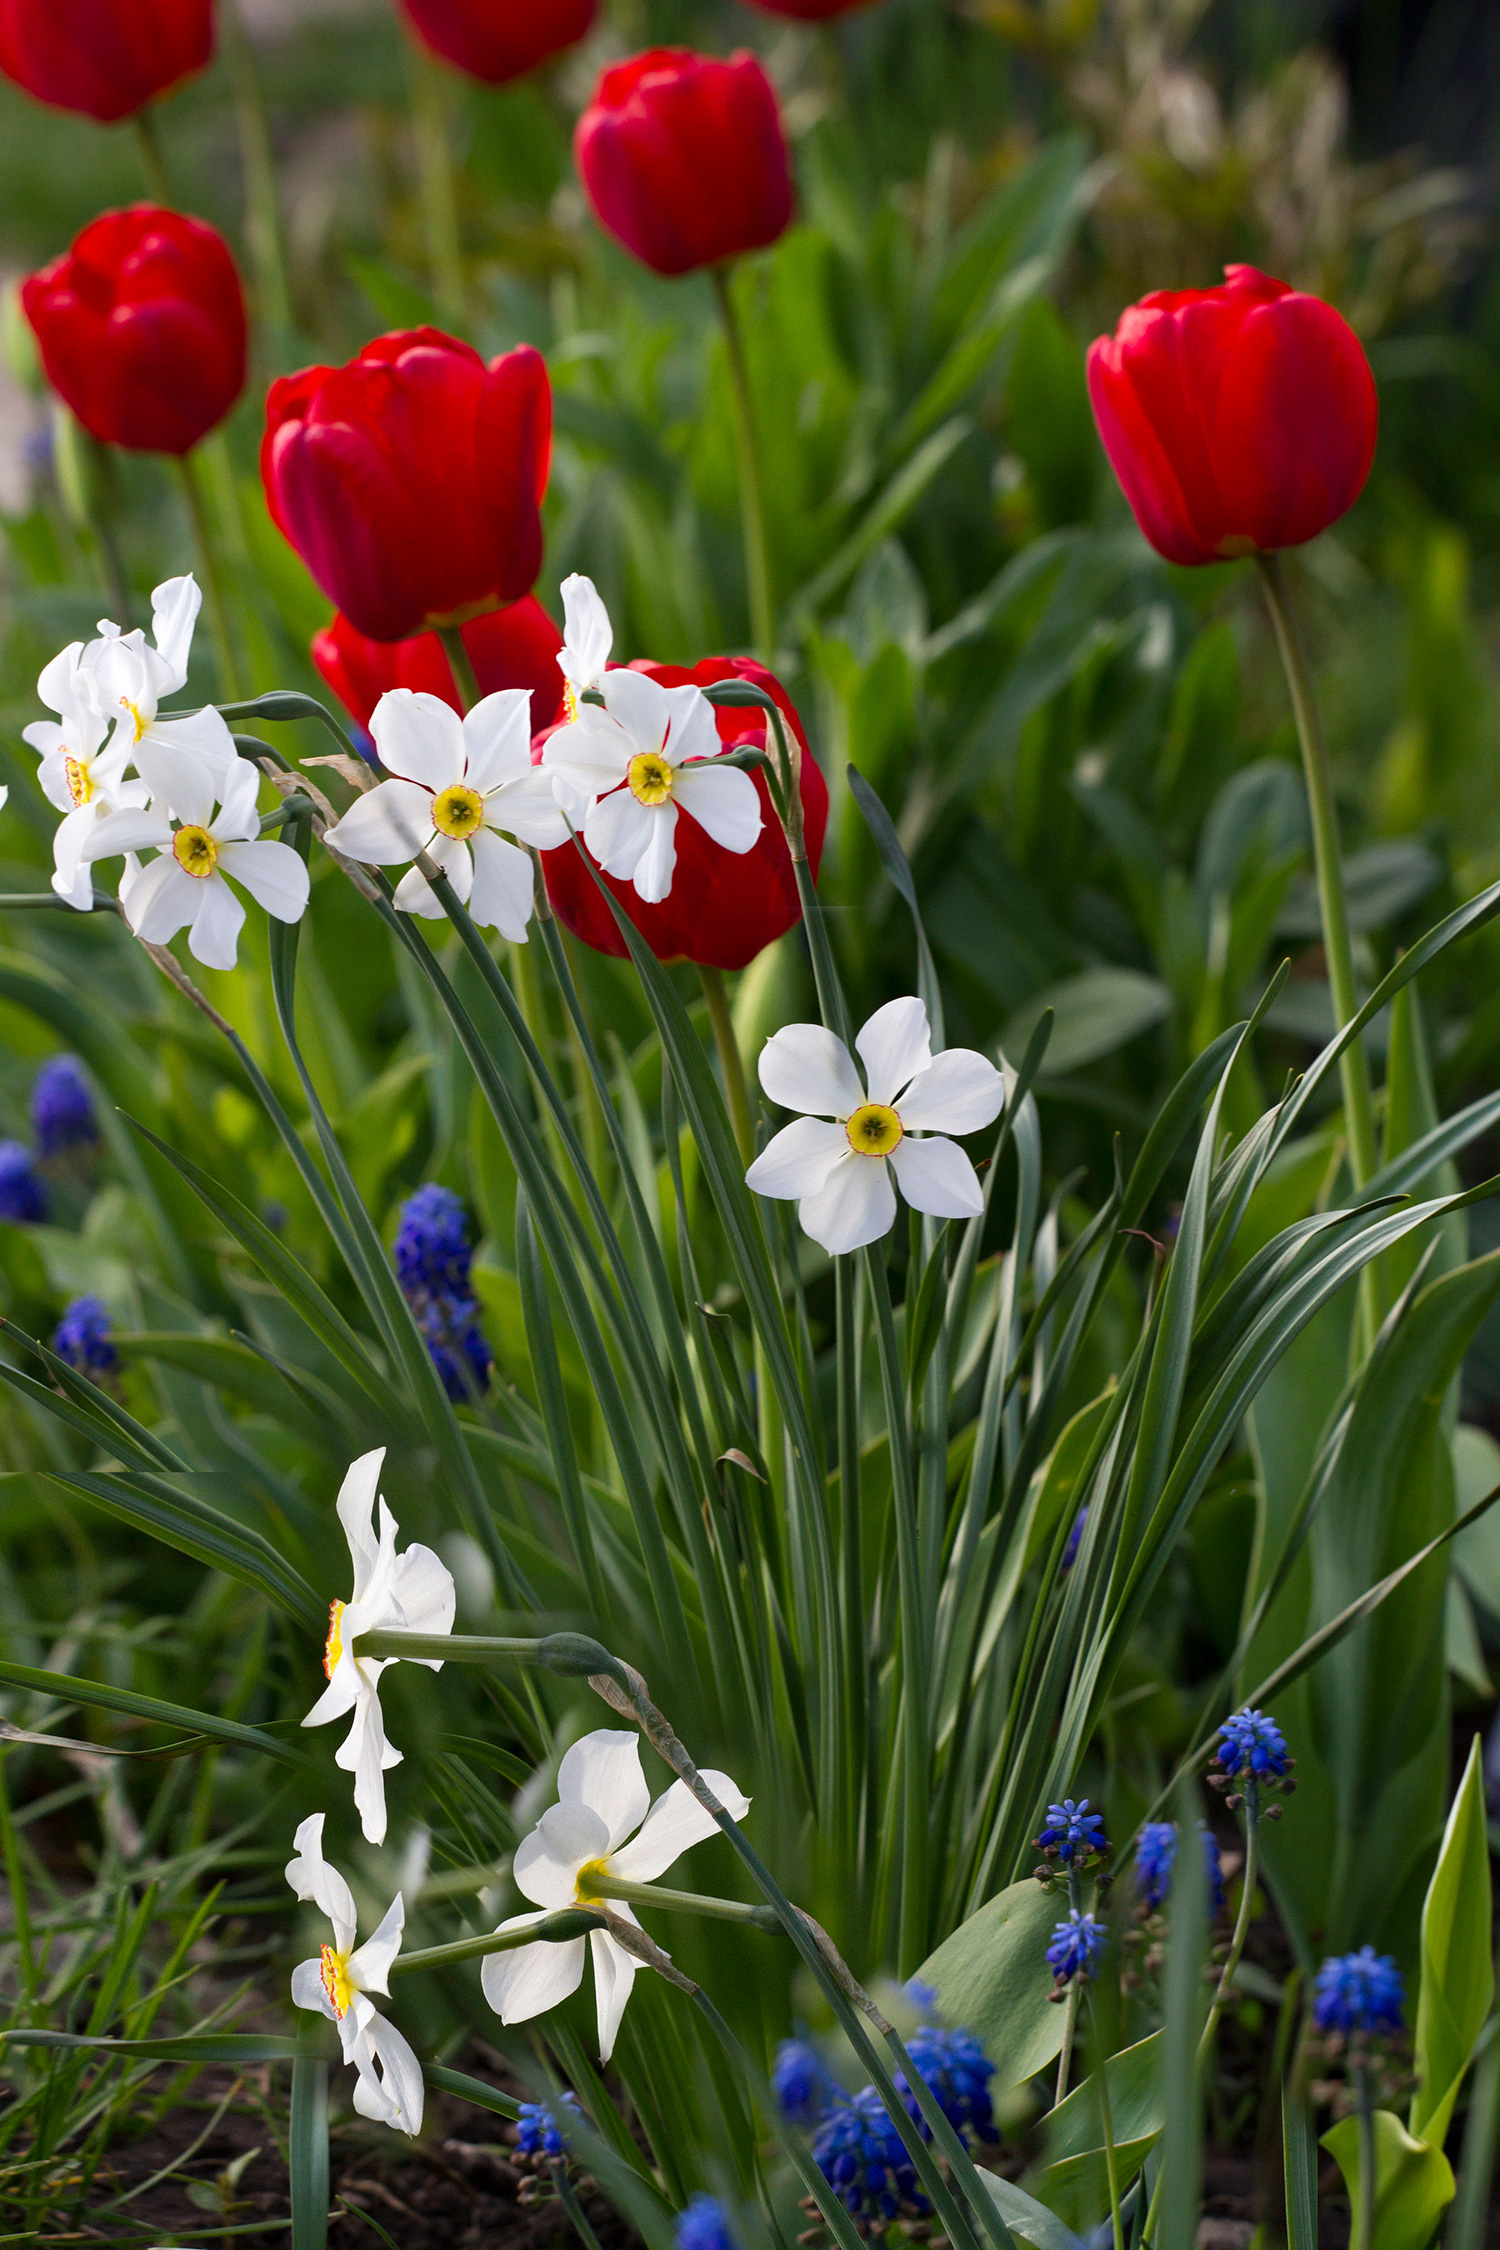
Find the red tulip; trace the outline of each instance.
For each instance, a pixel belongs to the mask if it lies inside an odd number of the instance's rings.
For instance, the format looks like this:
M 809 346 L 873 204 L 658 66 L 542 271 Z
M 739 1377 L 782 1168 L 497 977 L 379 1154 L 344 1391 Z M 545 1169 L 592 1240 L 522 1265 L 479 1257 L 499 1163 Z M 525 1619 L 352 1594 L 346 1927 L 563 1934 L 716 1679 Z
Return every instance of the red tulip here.
M 1379 407 L 1369 362 L 1352 329 L 1331 306 L 1246 266 L 1230 266 L 1225 283 L 1213 289 L 1152 293 L 1122 315 L 1114 337 L 1096 339 L 1088 354 L 1088 382 L 1101 439 L 1145 537 L 1168 560 L 1191 566 L 1306 543 L 1343 515 L 1360 493 L 1372 463 Z
M 551 459 L 551 393 L 545 362 L 531 346 L 520 346 L 486 365 L 472 347 L 429 328 L 377 337 L 344 368 L 314 367 L 271 384 L 260 468 L 272 517 L 324 591 L 359 632 L 379 641 L 401 641 L 429 626 L 454 624 L 530 592 L 543 557 L 540 507 Z
M 0 0 L 0 70 L 37 100 L 108 123 L 129 116 L 208 63 L 213 49 L 212 0 Z
M 477 79 L 492 84 L 506 84 L 576 43 L 588 32 L 596 16 L 597 0 L 400 0 L 417 36 L 438 56 Z
M 726 970 L 739 970 L 799 920 L 801 911 L 790 854 L 762 772 L 752 775 L 761 800 L 763 826 L 750 851 L 736 855 L 716 845 L 686 812 L 675 830 L 676 864 L 670 894 L 658 904 L 643 903 L 630 881 L 600 878 L 661 961 L 685 959 Z M 646 662 L 633 666 L 668 687 L 741 677 L 768 691 L 785 714 L 801 750 L 801 790 L 809 864 L 816 879 L 830 807 L 826 783 L 811 753 L 798 715 L 780 681 L 751 658 L 710 658 L 691 669 Z M 548 895 L 558 915 L 574 933 L 599 952 L 619 956 L 628 950 L 593 875 L 573 843 L 542 854 Z M 754 708 L 719 708 L 715 712 L 719 735 L 726 744 L 766 746 L 767 718 Z
M 791 222 L 793 199 L 787 152 L 775 92 L 757 59 L 741 51 L 725 62 L 679 48 L 657 48 L 604 71 L 575 132 L 575 157 L 599 222 L 635 255 L 661 275 L 677 275 L 721 262 L 773 242 Z
M 246 315 L 239 277 L 228 245 L 211 226 L 169 210 L 144 204 L 102 215 L 84 227 L 68 252 L 24 283 L 22 305 L 36 336 L 49 381 L 82 425 L 98 440 L 133 450 L 183 455 L 225 417 L 244 385 L 246 360 Z
M 395 643 L 374 641 L 358 633 L 345 616 L 338 615 L 311 639 L 311 657 L 317 669 L 360 726 L 367 727 L 376 704 L 388 689 L 402 688 L 439 695 L 460 713 L 463 706 L 442 641 L 431 631 Z M 482 694 L 521 686 L 531 690 L 533 733 L 551 726 L 561 714 L 564 682 L 556 660 L 563 638 L 542 605 L 529 594 L 514 603 L 466 622 L 459 628 Z

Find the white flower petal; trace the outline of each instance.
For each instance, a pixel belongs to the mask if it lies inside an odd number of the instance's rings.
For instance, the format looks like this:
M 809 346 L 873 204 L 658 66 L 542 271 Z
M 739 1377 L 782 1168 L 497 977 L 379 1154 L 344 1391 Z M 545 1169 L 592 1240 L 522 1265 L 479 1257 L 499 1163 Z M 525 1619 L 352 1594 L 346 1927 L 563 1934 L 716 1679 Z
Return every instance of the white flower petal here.
M 565 616 L 565 641 L 557 659 L 562 672 L 578 693 L 597 686 L 605 672 L 612 646 L 612 625 L 606 608 L 591 579 L 575 573 L 563 581 L 561 587 Z
M 301 1962 L 293 1970 L 291 1980 L 291 1995 L 294 2005 L 300 2009 L 318 2012 L 330 2020 L 336 2020 L 336 2014 L 322 1981 L 322 1964 L 320 1956 Z
M 480 1982 L 488 2004 L 506 2025 L 525 2022 L 569 1999 L 582 1981 L 586 1956 L 583 1938 L 560 1943 L 541 1942 L 483 1957 Z M 524 1927 L 543 1918 L 538 1915 L 520 1915 L 497 1925 L 503 1931 Z
M 207 967 L 225 971 L 233 969 L 236 963 L 238 938 L 246 918 L 245 908 L 222 877 L 216 872 L 205 879 L 186 878 L 197 883 L 200 898 L 189 929 L 188 946 L 194 958 Z
M 146 944 L 164 944 L 193 921 L 199 910 L 201 884 L 179 867 L 170 851 L 146 867 L 133 889 L 131 900 L 132 924 L 136 935 Z
M 216 779 L 208 767 L 190 751 L 148 734 L 135 747 L 136 768 L 152 793 L 153 800 L 169 809 L 180 820 L 191 825 L 207 827 L 213 816 L 216 794 Z
M 524 943 L 534 903 L 534 867 L 527 853 L 486 827 L 479 829 L 470 841 L 475 866 L 470 908 L 474 919 L 481 927 L 496 927 L 507 940 Z
M 395 1628 L 428 1635 L 448 1634 L 452 1630 L 456 1607 L 455 1578 L 435 1552 L 420 1543 L 414 1543 L 394 1559 L 388 1588 Z M 433 1671 L 442 1670 L 441 1658 L 410 1659 Z
M 625 730 L 596 706 L 585 706 L 576 722 L 558 728 L 543 745 L 542 770 L 551 775 L 563 804 L 578 806 L 577 820 L 595 797 L 619 785 L 637 748 Z
M 38 677 L 37 694 L 47 707 L 60 714 L 67 714 L 76 709 L 80 691 L 80 661 L 84 647 L 83 641 L 75 641 L 66 647 L 47 663 Z M 23 738 L 32 741 L 32 734 L 29 728 Z
M 477 702 L 461 723 L 467 761 L 466 784 L 484 793 L 531 770 L 530 691 L 522 687 L 493 692 Z
M 871 1103 L 893 1104 L 902 1088 L 931 1062 L 930 1031 L 925 1006 L 919 998 L 907 997 L 887 1003 L 870 1017 L 857 1036 L 855 1045 L 864 1063 Z
M 180 755 L 191 755 L 205 765 L 216 781 L 220 781 L 237 767 L 248 762 L 239 758 L 230 729 L 218 710 L 209 706 L 191 714 L 159 716 L 151 721 L 142 740 L 166 746 Z
M 967 1154 L 952 1141 L 939 1137 L 917 1139 L 905 1137 L 889 1158 L 903 1195 L 911 1208 L 935 1217 L 952 1218 L 978 1215 L 983 1209 L 983 1195 L 975 1170 Z
M 845 1118 L 867 1099 L 847 1049 L 833 1033 L 821 1025 L 795 1024 L 783 1027 L 766 1042 L 759 1059 L 758 1072 L 762 1088 L 772 1102 L 804 1114 Z
M 186 681 L 193 636 L 202 601 L 202 594 L 192 572 L 163 582 L 154 589 L 152 597 L 152 636 L 164 665 L 173 676 L 173 688 L 180 688 Z
M 377 2011 L 372 2011 L 370 2019 L 363 2027 L 354 2059 L 359 2073 L 353 2098 L 356 2111 L 414 2137 L 420 2132 L 424 2103 L 424 2084 L 419 2060 L 401 2032 Z
M 467 755 L 462 721 L 445 699 L 420 691 L 394 689 L 383 694 L 371 717 L 369 729 L 384 767 L 394 777 L 421 784 L 435 792 L 464 779 Z
M 720 1832 L 718 1824 L 683 1782 L 678 1779 L 653 1804 L 637 1834 L 610 1856 L 610 1872 L 628 1881 L 656 1881 L 688 1848 Z M 734 1782 L 722 1772 L 704 1771 L 702 1778 L 737 1822 L 748 1812 L 750 1803 Z
M 801 1198 L 818 1193 L 835 1163 L 851 1149 L 844 1125 L 819 1118 L 803 1116 L 777 1133 L 751 1166 L 746 1175 L 747 1184 L 755 1193 L 774 1198 Z
M 930 1067 L 915 1077 L 897 1104 L 903 1127 L 908 1130 L 938 1130 L 960 1135 L 981 1129 L 996 1120 L 1004 1103 L 1004 1079 L 992 1063 L 975 1049 L 947 1049 L 935 1057 Z
M 366 1840 L 376 1844 L 383 1843 L 388 1825 L 383 1776 L 385 1771 L 402 1762 L 402 1753 L 389 1744 L 384 1733 L 383 1716 L 377 1691 L 362 1689 L 355 1704 L 351 1729 L 335 1752 L 335 1764 L 355 1774 L 354 1799 Z
M 647 904 L 659 903 L 669 895 L 676 866 L 675 836 L 679 812 L 673 803 L 646 809 L 649 822 L 645 848 L 636 863 L 632 880 L 637 895 Z
M 243 886 L 263 909 L 281 922 L 298 922 L 307 907 L 310 889 L 309 869 L 299 854 L 289 846 L 273 839 L 251 842 L 232 842 L 219 847 L 219 868 Z
M 338 1495 L 336 1512 L 350 1550 L 353 1572 L 351 1602 L 363 1601 L 379 1560 L 380 1548 L 372 1523 L 386 1449 L 381 1446 L 357 1458 L 347 1470 Z
M 523 843 L 542 850 L 554 849 L 568 841 L 569 825 L 558 803 L 552 774 L 544 767 L 529 767 L 526 775 L 502 783 L 486 797 L 485 826 L 510 833 Z
M 402 864 L 413 860 L 433 835 L 433 794 L 426 788 L 408 781 L 386 780 L 359 798 L 326 833 L 327 844 L 346 858 L 370 865 Z
M 852 1151 L 830 1170 L 822 1190 L 799 1204 L 799 1220 L 805 1232 L 831 1255 L 845 1254 L 881 1238 L 892 1226 L 896 1212 L 896 1197 L 885 1161 L 859 1155 Z
M 285 1868 L 285 1877 L 298 1899 L 312 1901 L 333 1925 L 335 1951 L 347 1952 L 353 1945 L 357 1929 L 355 1906 L 349 1886 L 340 1872 L 324 1859 L 322 1844 L 325 1816 L 320 1812 L 303 1819 L 294 1834 L 294 1855 Z
M 554 1909 L 571 1904 L 575 1900 L 578 1871 L 586 1861 L 606 1856 L 610 1845 L 610 1832 L 602 1816 L 591 1806 L 575 1799 L 553 1805 L 517 1847 L 513 1862 L 513 1879 L 521 1893 L 543 1908 Z
M 711 763 L 687 769 L 680 774 L 674 788 L 674 802 L 701 825 L 712 841 L 734 854 L 743 854 L 753 847 L 764 826 L 760 799 L 751 776 L 743 770 Z
M 559 1765 L 558 1784 L 560 1804 L 585 1804 L 603 1820 L 608 1838 L 606 1849 L 611 1851 L 639 1826 L 650 1807 L 650 1797 L 641 1764 L 638 1734 L 630 1731 L 597 1729 L 570 1746 Z
M 461 840 L 437 834 L 425 845 L 429 858 L 447 877 L 459 901 L 466 904 L 472 892 L 473 869 L 469 846 Z M 431 919 L 442 919 L 446 911 L 419 869 L 413 868 L 401 880 L 394 894 L 394 904 L 400 910 Z
M 259 833 L 258 797 L 261 777 L 258 768 L 250 761 L 237 758 L 219 785 L 220 809 L 209 824 L 211 834 L 220 844 L 255 840 Z
M 92 833 L 81 851 L 81 858 L 90 863 L 126 852 L 155 848 L 170 852 L 173 834 L 170 822 L 153 810 L 123 808 L 98 820 Z
M 606 672 L 599 684 L 606 712 L 616 721 L 629 739 L 631 753 L 663 749 L 674 714 L 671 692 L 645 674 L 622 667 Z M 702 700 L 699 689 L 690 690 Z
M 612 2054 L 620 2023 L 633 1986 L 638 1964 L 606 1931 L 596 1929 L 589 1935 L 594 1964 L 600 2061 L 607 2064 Z
M 300 1723 L 303 1728 L 322 1726 L 344 1716 L 352 1709 L 368 1685 L 353 1657 L 346 1646 L 324 1691 Z M 384 1666 L 368 1663 L 363 1667 L 364 1673 L 378 1673 Z
M 388 1975 L 390 1966 L 400 1952 L 404 1928 L 404 1898 L 398 1891 L 374 1934 L 351 1957 L 348 1965 L 351 1981 L 358 1990 L 388 1994 Z
M 713 708 L 695 682 L 664 689 L 669 715 L 668 731 L 664 749 L 669 762 L 676 768 L 691 759 L 713 760 L 722 753 L 724 746 L 719 736 Z
M 651 808 L 641 804 L 628 788 L 618 789 L 598 801 L 588 813 L 584 827 L 584 840 L 587 848 L 604 871 L 621 880 L 630 880 L 650 847 L 653 823 L 670 807 Z

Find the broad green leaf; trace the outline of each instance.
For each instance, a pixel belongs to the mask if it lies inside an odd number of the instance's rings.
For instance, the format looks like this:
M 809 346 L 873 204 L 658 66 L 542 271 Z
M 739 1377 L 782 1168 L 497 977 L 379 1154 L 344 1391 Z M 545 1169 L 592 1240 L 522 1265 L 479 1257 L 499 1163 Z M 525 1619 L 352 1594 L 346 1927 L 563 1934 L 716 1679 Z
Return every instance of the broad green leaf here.
M 1014 2237 L 1032 2246 L 1032 2250 L 1084 2250 L 1080 2238 L 1055 2213 L 1016 2184 L 987 2169 L 980 2175 Z
M 1077 2231 L 1092 2227 L 1109 2202 L 1099 2091 L 1092 2077 L 1081 2082 L 1043 2122 L 1045 2163 L 1027 2182 L 1028 2188 Z M 1105 2066 L 1119 2186 L 1122 2194 L 1141 2168 L 1161 2132 L 1164 2117 L 1160 2065 L 1163 2034 L 1159 2032 L 1111 2056 Z
M 972 2029 L 984 2044 L 1001 2086 L 1017 2085 L 1044 2068 L 1057 2056 L 1062 2044 L 1064 2009 L 1050 2001 L 1044 1951 L 1060 1913 L 1057 1901 L 1031 1879 L 1014 1884 L 988 1901 L 927 1958 L 915 1974 L 937 1991 L 943 2015 Z
M 1442 2147 L 1460 2086 L 1493 2000 L 1494 1981 L 1491 1951 L 1491 1881 L 1480 1735 L 1475 1734 L 1461 1784 L 1450 1811 L 1442 1845 L 1423 1908 L 1421 1930 L 1421 1976 L 1415 2036 L 1415 2063 L 1418 2079 L 1408 2121 L 1412 2134 Z
M 1047 1008 L 1055 1013 L 1054 1029 L 1041 1073 L 1043 1079 L 1073 1072 L 1104 1057 L 1171 1014 L 1171 992 L 1159 979 L 1125 967 L 1101 966 L 1087 969 L 1038 995 L 1007 1022 L 1001 1041 L 1007 1053 L 1021 1053 L 1036 1022 Z
M 1376 2143 L 1376 2201 L 1371 2250 L 1427 2250 L 1455 2190 L 1453 2172 L 1441 2148 L 1412 2137 L 1390 2110 L 1376 2109 L 1373 2119 Z M 1359 2179 L 1359 2120 L 1351 2115 L 1322 2136 L 1321 2144 L 1338 2161 L 1350 2199 L 1354 2236 L 1358 2237 L 1361 2207 Z

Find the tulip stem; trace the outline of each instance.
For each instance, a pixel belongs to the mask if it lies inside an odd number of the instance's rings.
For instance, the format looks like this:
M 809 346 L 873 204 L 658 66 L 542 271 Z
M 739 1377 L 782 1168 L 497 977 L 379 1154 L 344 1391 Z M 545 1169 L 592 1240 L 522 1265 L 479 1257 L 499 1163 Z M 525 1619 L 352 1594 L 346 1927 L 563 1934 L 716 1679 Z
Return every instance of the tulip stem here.
M 481 700 L 481 692 L 475 671 L 460 629 L 456 625 L 437 628 L 439 637 L 446 652 L 465 715 Z
M 162 153 L 153 109 L 148 105 L 137 111 L 133 120 L 139 158 L 149 193 L 159 205 L 170 206 L 172 202 L 171 189 Z
M 714 267 L 711 276 L 724 330 L 728 355 L 753 647 L 760 660 L 769 666 L 775 655 L 774 609 L 755 418 L 742 332 L 726 267 Z
M 409 46 L 412 111 L 419 190 L 433 296 L 445 316 L 459 325 L 466 321 L 466 295 L 456 181 L 450 142 L 450 89 L 437 64 L 413 41 Z
M 255 275 L 259 314 L 264 324 L 279 342 L 292 329 L 293 319 L 276 189 L 275 164 L 264 101 L 254 58 L 236 0 L 220 0 L 216 17 L 230 69 L 244 183 L 246 241 Z
M 753 1112 L 722 970 L 699 963 L 698 972 L 708 1008 L 711 1026 L 724 1080 L 727 1103 L 741 1159 L 748 1167 L 755 1157 Z
M 215 538 L 191 456 L 171 456 L 191 523 L 203 582 L 204 609 L 216 652 L 223 700 L 234 703 L 242 700 L 243 692 L 229 627 Z

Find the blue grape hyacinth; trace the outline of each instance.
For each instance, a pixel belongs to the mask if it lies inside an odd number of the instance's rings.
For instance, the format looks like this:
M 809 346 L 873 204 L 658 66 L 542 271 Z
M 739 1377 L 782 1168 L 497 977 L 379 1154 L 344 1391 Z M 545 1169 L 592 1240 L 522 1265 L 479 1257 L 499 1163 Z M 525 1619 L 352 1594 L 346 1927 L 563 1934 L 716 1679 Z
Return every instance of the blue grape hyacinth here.
M 1277 1723 L 1268 1715 L 1247 1706 L 1221 1725 L 1217 1761 L 1227 1775 L 1258 1779 L 1279 1778 L 1287 1774 L 1292 1764 L 1285 1739 Z
M 1092 1912 L 1072 1909 L 1067 1918 L 1056 1925 L 1046 1952 L 1046 1958 L 1059 1985 L 1090 1979 L 1108 1941 L 1104 1923 Z
M 37 1224 L 45 1222 L 48 1214 L 47 1194 L 32 1151 L 16 1140 L 0 1140 L 0 1220 L 16 1224 Z
M 903 2206 L 928 2208 L 918 2188 L 914 2166 L 894 2123 L 873 2086 L 866 2086 L 848 2102 L 828 2111 L 812 2142 L 812 2157 L 849 2211 L 858 2218 L 892 2220 Z
M 52 1347 L 56 1354 L 77 1372 L 96 1382 L 105 1382 L 118 1375 L 119 1357 L 111 1339 L 111 1324 L 107 1308 L 96 1295 L 84 1295 L 68 1303 L 54 1333 Z
M 99 1141 L 99 1128 L 91 1092 L 80 1060 L 69 1053 L 49 1059 L 39 1071 L 32 1087 L 30 1117 L 40 1157 L 50 1160 Z
M 1036 1839 L 1037 1847 L 1049 1856 L 1055 1856 L 1064 1866 L 1083 1865 L 1097 1855 L 1101 1856 L 1108 1850 L 1102 1815 L 1088 1812 L 1089 1800 L 1085 1798 L 1076 1802 L 1070 1799 L 1048 1806 L 1045 1825 Z
M 449 1189 L 430 1182 L 414 1192 L 402 1207 L 393 1246 L 398 1280 L 448 1396 L 458 1403 L 482 1394 L 488 1384 L 494 1359 L 480 1324 L 478 1303 L 472 1289 L 472 1261 L 467 1218 L 461 1199 Z
M 701 2191 L 693 2196 L 684 2210 L 674 2219 L 674 2233 L 679 2250 L 734 2250 L 733 2238 L 729 2228 L 727 2211 L 720 2199 Z
M 520 2103 L 517 2125 L 517 2149 L 522 2156 L 545 2161 L 564 2159 L 568 2153 L 559 2121 L 581 2122 L 581 2112 L 576 2097 L 570 2092 L 564 2092 L 547 2103 Z
M 949 2122 L 966 2142 L 992 2143 L 998 2140 L 989 2088 L 993 2069 L 979 2040 L 967 2029 L 923 2025 L 906 2044 L 911 2063 L 933 2095 Z M 922 2118 L 918 2101 L 904 2070 L 898 2073 L 894 2082 L 925 2138 L 930 2138 L 930 2129 Z
M 1177 1824 L 1170 1822 L 1149 1822 L 1142 1826 L 1136 1848 L 1136 1888 L 1142 1904 L 1149 1912 L 1156 1912 L 1169 1896 L 1177 1845 Z M 1222 1912 L 1225 1902 L 1220 1850 L 1217 1838 L 1206 1826 L 1199 1829 L 1212 1912 Z
M 779 2043 L 771 2074 L 771 2085 L 782 2112 L 789 2121 L 808 2127 L 816 2125 L 829 2109 L 846 2098 L 817 2049 L 806 2039 L 790 2038 Z
M 1068 1574 L 1075 1564 L 1088 1518 L 1088 1504 L 1084 1503 L 1079 1509 L 1072 1524 L 1059 1567 L 1059 1576 Z
M 1396 2034 L 1405 2027 L 1405 1994 L 1403 1977 L 1392 1956 L 1378 1955 L 1368 1943 L 1356 1952 L 1323 1960 L 1314 1987 L 1314 2021 L 1319 2030 L 1344 2033 L 1360 2032 Z

